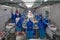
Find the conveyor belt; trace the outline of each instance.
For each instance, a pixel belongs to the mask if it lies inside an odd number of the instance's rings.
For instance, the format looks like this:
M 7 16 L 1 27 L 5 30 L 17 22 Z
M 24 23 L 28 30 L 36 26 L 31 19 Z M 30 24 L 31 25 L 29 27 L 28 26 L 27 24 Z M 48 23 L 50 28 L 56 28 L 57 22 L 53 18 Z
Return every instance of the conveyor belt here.
M 10 34 L 10 32 L 14 27 L 15 29 L 15 26 L 12 28 L 4 34 L 2 38 L 3 40 L 7 40 L 7 38 Z M 12 36 L 13 36 L 13 35 L 12 34 Z M 6 39 L 3 39 L 4 38 Z

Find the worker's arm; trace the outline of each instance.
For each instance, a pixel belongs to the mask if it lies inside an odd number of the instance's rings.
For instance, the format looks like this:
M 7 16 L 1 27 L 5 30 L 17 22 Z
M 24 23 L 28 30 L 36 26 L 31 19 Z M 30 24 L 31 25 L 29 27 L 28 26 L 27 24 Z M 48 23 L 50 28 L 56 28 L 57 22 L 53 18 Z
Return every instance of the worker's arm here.
M 43 19 L 44 24 L 49 25 L 49 21 L 48 23 L 44 20 Z

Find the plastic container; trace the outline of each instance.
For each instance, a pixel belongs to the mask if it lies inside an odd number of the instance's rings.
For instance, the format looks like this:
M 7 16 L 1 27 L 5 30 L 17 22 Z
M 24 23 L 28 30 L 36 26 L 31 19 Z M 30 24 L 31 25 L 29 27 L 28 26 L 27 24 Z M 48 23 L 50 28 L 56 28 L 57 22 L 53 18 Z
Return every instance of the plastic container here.
M 8 31 L 16 25 L 13 23 L 8 23 L 6 26 L 6 31 Z M 10 32 L 14 32 L 15 31 L 15 27 L 14 29 Z
M 25 40 L 26 38 L 25 33 L 23 32 L 16 32 L 16 40 Z
M 55 32 L 57 31 L 57 27 L 53 24 L 49 24 L 51 25 L 48 25 L 49 29 Z

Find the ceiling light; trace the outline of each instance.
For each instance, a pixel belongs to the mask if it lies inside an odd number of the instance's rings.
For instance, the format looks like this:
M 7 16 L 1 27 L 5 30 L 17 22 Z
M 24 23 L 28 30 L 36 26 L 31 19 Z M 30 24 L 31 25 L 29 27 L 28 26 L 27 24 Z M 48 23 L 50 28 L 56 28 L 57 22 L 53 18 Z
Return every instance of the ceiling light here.
M 37 0 L 23 0 L 21 1 L 28 2 L 33 2 Z
M 33 6 L 31 5 L 25 5 L 29 8 Z
M 28 8 L 32 7 L 34 3 L 25 3 Z
M 45 2 L 49 0 L 44 0 L 44 2 Z
M 9 0 L 12 1 L 14 0 Z
M 26 5 L 28 8 L 33 6 L 33 5 L 36 0 L 22 0 Z M 32 3 L 29 3 L 30 2 Z

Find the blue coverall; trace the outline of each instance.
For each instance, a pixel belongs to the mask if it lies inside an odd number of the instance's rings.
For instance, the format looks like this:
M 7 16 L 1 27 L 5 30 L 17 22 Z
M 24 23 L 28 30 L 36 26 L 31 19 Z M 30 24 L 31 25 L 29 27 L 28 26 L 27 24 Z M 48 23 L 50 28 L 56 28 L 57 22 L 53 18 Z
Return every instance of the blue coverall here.
M 41 15 L 39 21 L 38 19 L 38 24 L 37 24 L 39 28 L 39 30 L 40 38 L 43 39 L 46 37 L 46 32 L 44 23 L 42 19 L 42 17 Z
M 42 39 L 46 37 L 46 33 L 44 24 L 42 20 L 39 20 L 38 23 L 39 30 L 40 38 Z
M 17 32 L 21 32 L 23 28 L 22 25 L 22 23 L 24 20 L 21 16 L 20 19 L 16 25 L 16 30 Z
M 29 39 L 33 37 L 33 27 L 34 25 L 32 21 L 30 20 L 26 23 L 27 29 L 27 34 L 26 32 L 28 39 Z
M 11 13 L 12 24 L 13 23 L 17 22 L 16 21 L 16 18 L 19 17 L 21 17 L 21 14 L 20 14 L 17 16 L 16 12 L 15 14 Z
M 11 13 L 13 14 L 11 14 L 12 23 L 16 23 L 16 14 Z

